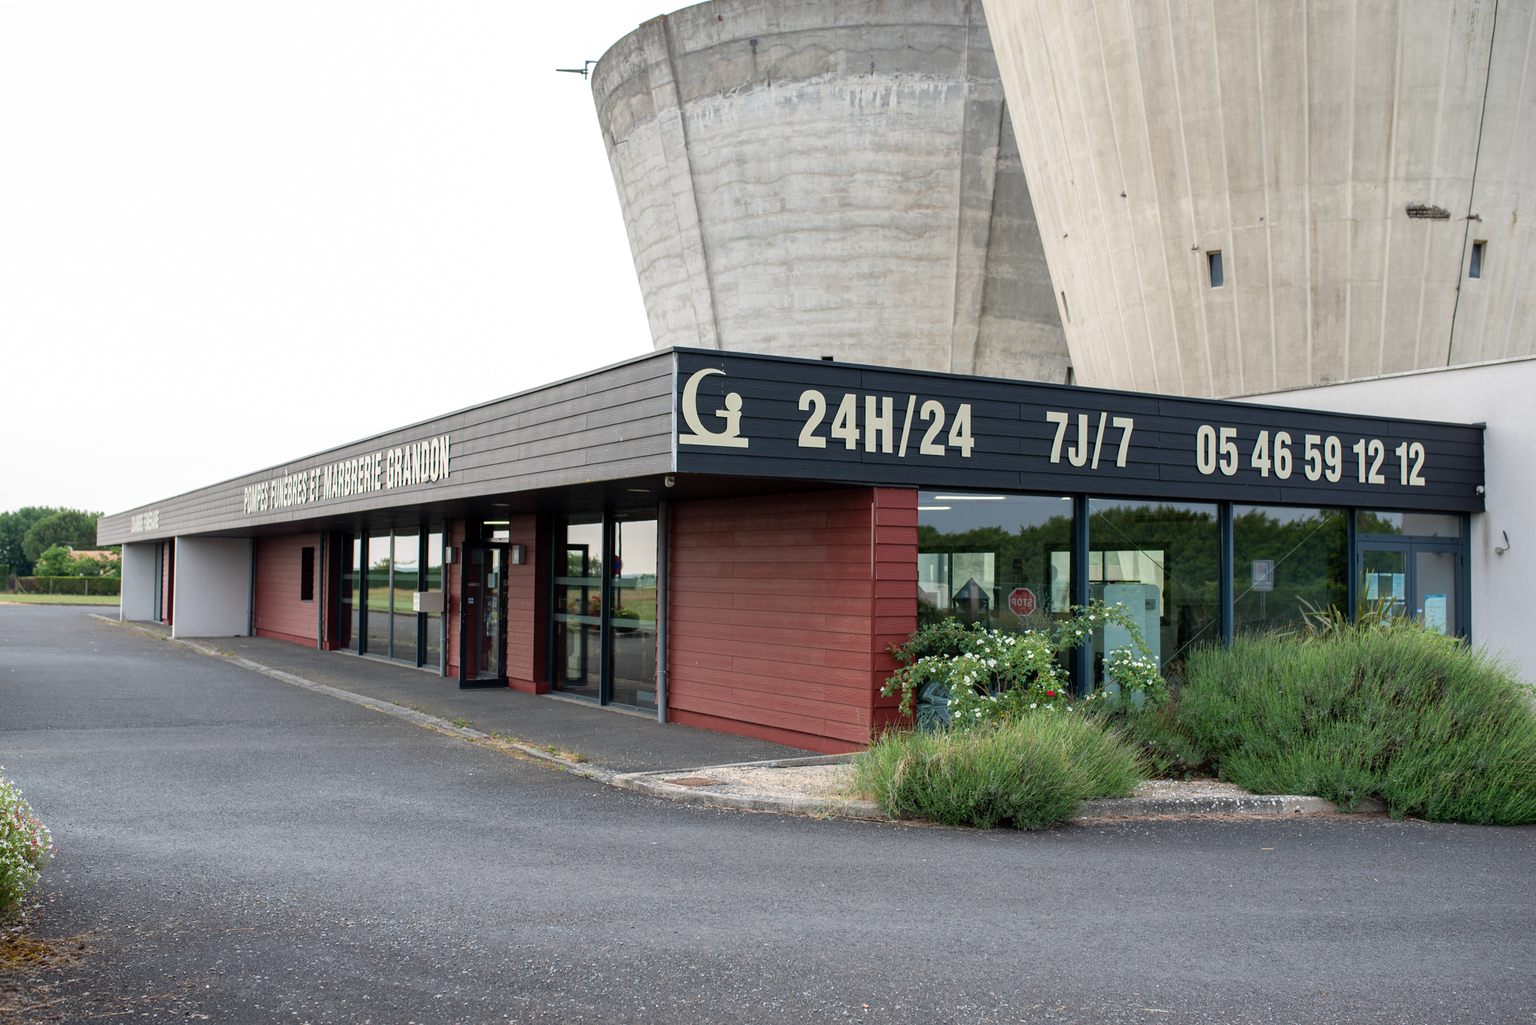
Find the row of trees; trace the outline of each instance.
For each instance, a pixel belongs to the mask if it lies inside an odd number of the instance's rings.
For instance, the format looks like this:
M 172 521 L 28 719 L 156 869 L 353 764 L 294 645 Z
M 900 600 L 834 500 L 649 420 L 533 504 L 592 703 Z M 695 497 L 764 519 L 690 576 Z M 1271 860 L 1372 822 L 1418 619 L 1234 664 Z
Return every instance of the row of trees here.
M 47 575 L 100 575 L 96 574 L 77 574 L 73 569 L 57 574 L 44 574 L 37 568 L 40 560 L 52 549 L 62 549 L 67 557 L 69 549 L 94 549 L 96 545 L 96 525 L 101 513 L 60 507 L 25 507 L 14 511 L 0 513 L 0 566 L 8 566 L 10 574 L 18 576 Z M 58 565 L 61 557 L 55 553 L 51 565 Z M 98 560 L 75 560 L 94 562 Z

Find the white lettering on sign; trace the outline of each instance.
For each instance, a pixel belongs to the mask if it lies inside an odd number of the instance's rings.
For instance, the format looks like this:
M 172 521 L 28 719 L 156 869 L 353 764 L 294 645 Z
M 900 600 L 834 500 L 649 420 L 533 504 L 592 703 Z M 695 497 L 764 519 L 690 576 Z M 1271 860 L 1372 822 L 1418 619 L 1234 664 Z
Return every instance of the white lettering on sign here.
M 1195 466 L 1202 475 L 1234 476 L 1242 466 L 1242 448 L 1248 449 L 1247 468 L 1266 478 L 1289 479 L 1297 466 L 1293 435 L 1285 431 L 1260 430 L 1250 446 L 1236 427 L 1203 424 L 1197 428 L 1195 440 Z M 1346 471 L 1345 441 L 1334 435 L 1303 434 L 1299 466 L 1307 481 L 1342 482 Z M 1388 451 L 1386 442 L 1378 438 L 1354 438 L 1346 449 L 1353 454 L 1353 482 L 1369 486 L 1385 486 L 1388 482 L 1386 466 Z M 1424 475 L 1426 448 L 1422 442 L 1403 442 L 1391 450 L 1397 461 L 1398 481 L 1402 486 L 1421 487 L 1428 483 Z
M 1064 455 L 1072 466 L 1099 470 L 1107 428 L 1120 432 L 1113 465 L 1122 468 L 1127 466 L 1129 447 L 1134 428 L 1134 418 L 1125 416 L 1112 416 L 1106 411 L 1097 411 L 1095 427 L 1095 413 L 1076 413 L 1075 432 L 1072 414 L 1062 411 L 1047 411 L 1045 417 L 1056 429 L 1049 460 L 1053 464 L 1060 464 Z M 1073 435 L 1071 445 L 1067 444 L 1069 432 Z
M 317 502 L 356 497 L 399 488 L 438 483 L 449 478 L 451 465 L 451 435 L 445 434 L 393 448 L 374 452 L 258 482 L 244 487 L 244 510 L 246 514 L 270 512 Z
M 159 530 L 159 510 L 148 510 L 133 516 L 130 523 L 130 533 L 138 533 Z
M 799 433 L 798 445 L 802 448 L 826 448 L 829 438 L 842 443 L 846 450 L 853 451 L 862 446 L 863 451 L 906 458 L 915 440 L 917 455 L 944 457 L 952 447 L 964 458 L 970 458 L 975 444 L 971 427 L 972 405 L 960 402 L 951 414 L 943 402 L 907 394 L 898 432 L 896 397 L 844 393 L 824 435 L 821 431 L 829 406 L 827 397 L 817 389 L 806 389 L 799 397 L 798 409 L 808 415 Z M 914 439 L 914 418 L 922 440 Z

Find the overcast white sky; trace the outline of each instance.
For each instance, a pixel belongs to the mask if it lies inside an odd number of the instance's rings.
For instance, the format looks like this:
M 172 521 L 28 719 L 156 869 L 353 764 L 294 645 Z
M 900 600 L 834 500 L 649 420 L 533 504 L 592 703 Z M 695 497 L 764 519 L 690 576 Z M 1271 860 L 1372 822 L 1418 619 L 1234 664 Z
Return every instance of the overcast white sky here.
M 0 512 L 24 505 L 65 505 L 116 512 L 367 435 L 650 351 L 650 338 L 588 83 L 552 70 L 596 58 L 645 19 L 686 5 L 665 0 L 409 3 L 376 0 L 0 1 Z

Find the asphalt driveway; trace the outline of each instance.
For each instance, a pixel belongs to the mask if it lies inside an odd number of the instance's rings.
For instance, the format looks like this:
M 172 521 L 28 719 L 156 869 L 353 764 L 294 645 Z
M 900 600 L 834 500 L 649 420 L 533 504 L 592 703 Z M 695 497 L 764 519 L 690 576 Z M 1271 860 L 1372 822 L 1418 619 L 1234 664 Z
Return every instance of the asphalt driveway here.
M 87 1020 L 352 1023 L 613 1022 L 1536 1022 L 1536 830 L 1452 827 L 1364 818 L 1124 824 L 1013 834 L 736 814 L 659 802 L 499 754 L 91 618 L 83 609 L 0 606 L 0 759 L 59 838 L 62 853 L 46 873 L 34 927 L 40 936 L 81 936 L 82 960 L 28 985 L 22 1021 Z

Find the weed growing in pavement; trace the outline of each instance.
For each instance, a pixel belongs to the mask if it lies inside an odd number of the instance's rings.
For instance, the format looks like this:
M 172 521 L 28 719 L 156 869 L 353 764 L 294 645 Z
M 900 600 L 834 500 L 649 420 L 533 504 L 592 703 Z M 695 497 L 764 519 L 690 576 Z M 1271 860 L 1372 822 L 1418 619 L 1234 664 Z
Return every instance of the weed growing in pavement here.
M 55 847 L 50 831 L 35 815 L 19 789 L 4 774 L 0 766 L 0 922 L 18 916 L 25 896 L 36 882 L 42 869 L 52 857 Z
M 455 718 L 450 720 L 453 726 L 457 728 L 465 728 L 469 726 L 469 720 L 462 718 Z
M 1125 796 L 1146 777 L 1136 748 L 1090 719 L 1036 712 L 1007 722 L 967 730 L 892 732 L 879 738 L 854 760 L 853 789 L 874 799 L 886 813 L 899 818 L 918 818 L 953 825 L 1042 829 L 1072 818 L 1082 800 Z

